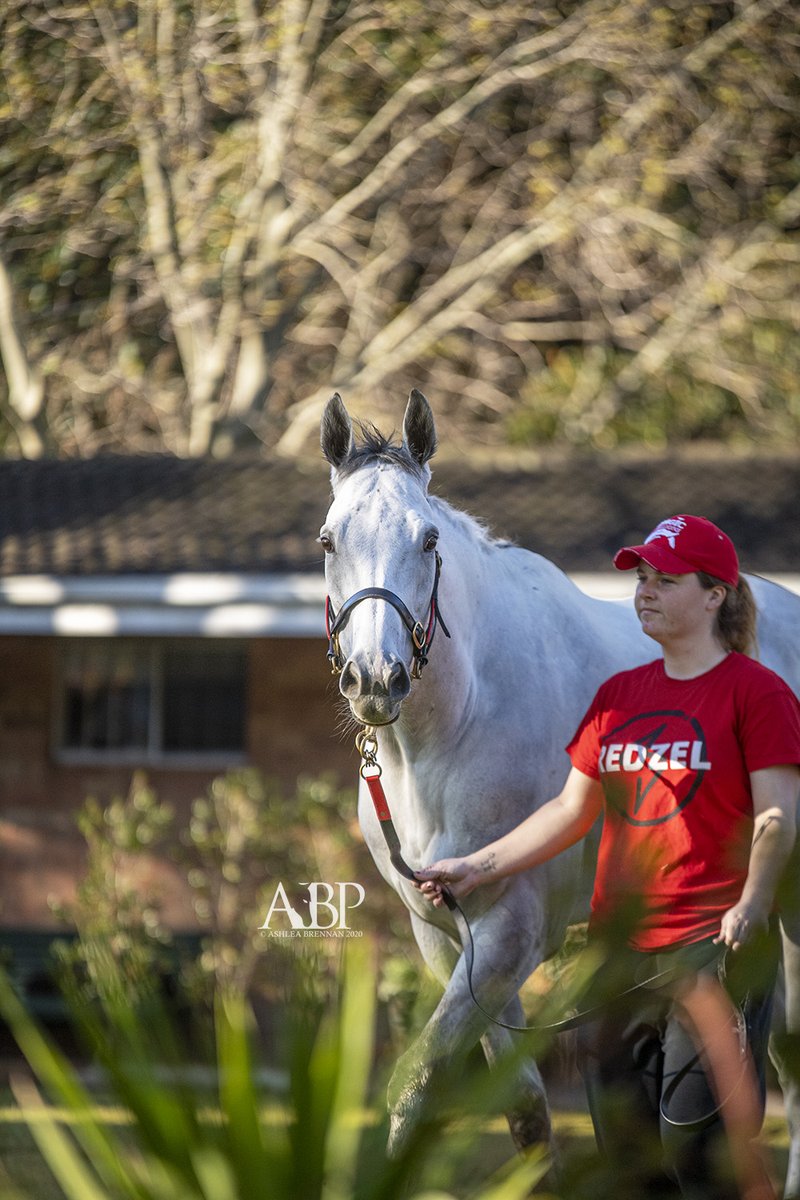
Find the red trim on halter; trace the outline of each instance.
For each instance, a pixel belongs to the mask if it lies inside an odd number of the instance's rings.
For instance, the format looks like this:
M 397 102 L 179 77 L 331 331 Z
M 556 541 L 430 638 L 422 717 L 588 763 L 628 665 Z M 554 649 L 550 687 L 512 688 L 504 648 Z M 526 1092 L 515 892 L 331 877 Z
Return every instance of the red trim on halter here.
M 435 598 L 431 600 L 429 620 L 425 636 L 425 649 L 427 649 L 431 642 L 432 634 L 436 624 L 437 618 L 437 606 Z

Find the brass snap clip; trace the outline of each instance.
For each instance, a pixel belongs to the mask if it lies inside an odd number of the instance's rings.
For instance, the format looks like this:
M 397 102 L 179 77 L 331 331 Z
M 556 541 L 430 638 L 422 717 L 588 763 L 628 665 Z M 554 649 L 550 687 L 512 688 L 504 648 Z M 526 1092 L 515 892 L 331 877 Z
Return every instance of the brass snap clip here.
M 362 759 L 360 770 L 361 777 L 366 779 L 368 770 L 373 777 L 378 776 L 382 773 L 377 760 L 377 751 L 378 747 L 376 733 L 374 727 L 366 726 L 356 734 L 355 740 L 356 748 Z

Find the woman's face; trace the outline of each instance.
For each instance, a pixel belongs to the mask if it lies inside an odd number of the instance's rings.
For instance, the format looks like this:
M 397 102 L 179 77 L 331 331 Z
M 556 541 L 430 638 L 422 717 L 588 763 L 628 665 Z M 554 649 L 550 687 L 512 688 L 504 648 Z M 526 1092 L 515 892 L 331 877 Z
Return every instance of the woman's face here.
M 703 589 L 696 574 L 671 575 L 658 572 L 642 560 L 637 569 L 637 586 L 635 596 L 635 608 L 644 632 L 660 644 L 713 631 L 716 623 L 716 613 L 724 598 L 724 588 Z

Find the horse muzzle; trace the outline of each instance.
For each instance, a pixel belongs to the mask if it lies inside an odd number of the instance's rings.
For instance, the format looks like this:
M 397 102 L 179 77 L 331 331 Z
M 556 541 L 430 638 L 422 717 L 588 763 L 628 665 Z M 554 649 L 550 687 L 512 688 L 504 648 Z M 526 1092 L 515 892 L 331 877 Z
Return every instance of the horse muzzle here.
M 405 664 L 398 660 L 388 663 L 377 673 L 370 671 L 353 656 L 345 664 L 340 676 L 339 687 L 341 693 L 349 703 L 354 716 L 361 724 L 377 726 L 389 724 L 397 719 L 402 704 L 409 694 L 411 687 L 411 676 Z

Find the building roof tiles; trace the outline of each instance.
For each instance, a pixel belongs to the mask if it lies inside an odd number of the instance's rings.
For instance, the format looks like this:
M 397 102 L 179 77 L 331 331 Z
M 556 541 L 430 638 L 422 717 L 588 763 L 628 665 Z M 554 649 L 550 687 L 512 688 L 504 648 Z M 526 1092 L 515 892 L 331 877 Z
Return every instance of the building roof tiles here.
M 322 460 L 297 463 L 267 459 L 187 460 L 164 455 L 106 455 L 83 460 L 0 461 L 0 574 L 110 575 L 191 572 L 283 573 L 319 571 L 322 556 L 315 539 L 330 496 L 327 469 Z M 725 456 L 717 452 L 708 455 L 623 458 L 601 455 L 479 463 L 445 457 L 434 462 L 433 490 L 483 520 L 493 533 L 540 552 L 568 571 L 606 571 L 618 545 L 639 540 L 664 516 L 684 511 L 700 513 L 719 523 L 736 541 L 745 568 L 758 573 L 800 571 L 800 456 Z

